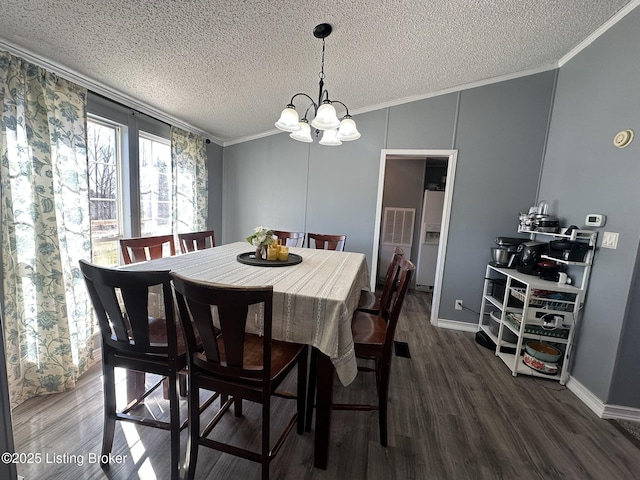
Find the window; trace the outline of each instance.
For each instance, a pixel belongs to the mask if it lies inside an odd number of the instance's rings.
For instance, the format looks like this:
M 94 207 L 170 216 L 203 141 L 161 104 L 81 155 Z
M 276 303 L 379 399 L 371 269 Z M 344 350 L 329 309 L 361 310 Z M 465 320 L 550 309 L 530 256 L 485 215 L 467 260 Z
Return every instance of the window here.
M 121 261 L 119 239 L 142 236 L 172 234 L 172 201 L 171 128 L 168 124 L 89 92 L 88 99 L 87 145 L 90 181 L 90 205 L 93 263 L 105 266 L 119 265 Z
M 122 236 L 121 169 L 121 159 L 122 155 L 121 142 L 122 130 L 121 126 L 105 122 L 91 117 L 87 122 L 87 146 L 89 181 L 91 232 L 93 250 L 92 261 L 97 264 L 107 266 L 119 264 L 118 239 Z
M 142 236 L 172 234 L 172 220 L 171 216 L 172 192 L 171 153 L 170 141 L 144 132 L 140 132 L 139 139 L 140 185 L 140 220 Z

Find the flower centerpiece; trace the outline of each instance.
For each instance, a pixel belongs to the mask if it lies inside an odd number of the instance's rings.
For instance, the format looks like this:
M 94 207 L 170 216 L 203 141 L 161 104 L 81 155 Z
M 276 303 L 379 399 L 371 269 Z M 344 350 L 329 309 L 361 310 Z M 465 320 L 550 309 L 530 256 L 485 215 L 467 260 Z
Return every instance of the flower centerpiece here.
M 253 245 L 256 249 L 256 258 L 263 258 L 265 252 L 267 247 L 275 241 L 273 230 L 271 228 L 263 226 L 259 226 L 254 229 L 254 233 L 248 237 L 247 236 L 247 241 Z

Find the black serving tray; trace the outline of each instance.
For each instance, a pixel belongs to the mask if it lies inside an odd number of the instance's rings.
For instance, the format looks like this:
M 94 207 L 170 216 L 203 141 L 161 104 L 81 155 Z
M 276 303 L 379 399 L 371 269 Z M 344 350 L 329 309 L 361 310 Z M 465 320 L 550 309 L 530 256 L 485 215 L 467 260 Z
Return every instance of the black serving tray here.
M 289 266 L 298 264 L 302 262 L 302 257 L 299 255 L 293 253 L 289 253 L 288 260 L 284 261 L 276 260 L 271 260 L 259 259 L 255 258 L 255 252 L 245 252 L 237 255 L 237 261 L 244 264 L 256 266 L 267 267 L 278 267 Z

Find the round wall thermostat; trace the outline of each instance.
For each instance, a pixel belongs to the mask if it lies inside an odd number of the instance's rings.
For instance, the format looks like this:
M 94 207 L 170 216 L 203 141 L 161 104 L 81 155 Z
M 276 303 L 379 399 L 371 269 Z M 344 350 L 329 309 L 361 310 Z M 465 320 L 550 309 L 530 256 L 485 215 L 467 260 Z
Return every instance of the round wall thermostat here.
M 620 132 L 615 135 L 613 142 L 614 146 L 618 148 L 625 148 L 630 144 L 634 137 L 634 133 L 631 129 L 627 129 Z

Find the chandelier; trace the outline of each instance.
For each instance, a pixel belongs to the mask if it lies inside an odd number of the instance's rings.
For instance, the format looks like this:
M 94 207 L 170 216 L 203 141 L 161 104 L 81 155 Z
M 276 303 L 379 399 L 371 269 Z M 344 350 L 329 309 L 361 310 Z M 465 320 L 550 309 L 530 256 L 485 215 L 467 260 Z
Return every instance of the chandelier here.
M 323 130 L 323 134 L 319 144 L 333 146 L 341 145 L 343 141 L 350 141 L 358 139 L 360 135 L 346 105 L 339 101 L 329 99 L 328 91 L 324 87 L 324 70 L 325 38 L 331 34 L 332 28 L 330 24 L 324 23 L 316 26 L 313 31 L 314 37 L 322 39 L 322 47 L 321 70 L 319 74 L 319 93 L 317 102 L 311 97 L 305 93 L 296 93 L 281 114 L 280 119 L 274 124 L 278 129 L 289 132 L 292 139 L 304 142 L 312 142 L 311 127 L 315 129 L 316 138 Z M 294 99 L 299 96 L 306 97 L 311 103 L 307 108 L 303 118 L 299 119 L 298 113 L 295 109 Z M 339 121 L 333 102 L 343 106 L 346 111 L 345 116 Z M 313 114 L 313 119 L 309 125 L 309 113 Z

